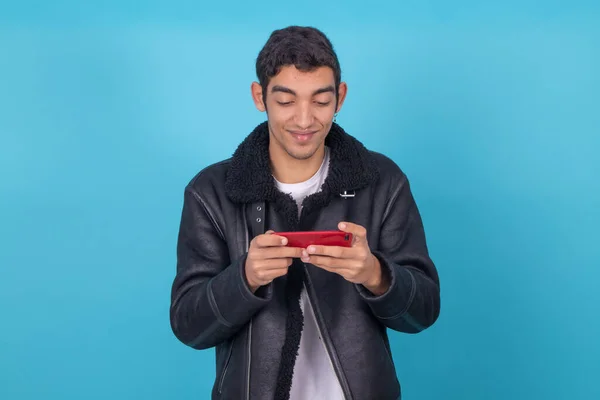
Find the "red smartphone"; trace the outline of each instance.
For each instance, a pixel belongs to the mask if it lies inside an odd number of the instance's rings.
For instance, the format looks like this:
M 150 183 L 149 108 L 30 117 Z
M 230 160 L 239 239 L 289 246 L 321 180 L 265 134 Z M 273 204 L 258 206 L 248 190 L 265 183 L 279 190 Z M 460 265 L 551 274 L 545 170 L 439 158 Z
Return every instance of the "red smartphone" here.
M 303 231 L 299 232 L 276 232 L 273 234 L 288 238 L 288 247 L 293 247 L 306 248 L 311 245 L 318 245 L 333 246 L 348 247 L 352 247 L 353 234 L 341 231 Z

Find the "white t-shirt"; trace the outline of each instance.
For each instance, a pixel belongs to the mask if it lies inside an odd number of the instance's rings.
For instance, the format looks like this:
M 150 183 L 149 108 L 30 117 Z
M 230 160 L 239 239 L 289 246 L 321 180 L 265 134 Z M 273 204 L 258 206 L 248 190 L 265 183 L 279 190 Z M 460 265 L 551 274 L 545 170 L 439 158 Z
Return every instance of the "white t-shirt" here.
M 344 395 L 319 331 L 315 316 L 304 287 L 301 294 L 301 308 L 304 315 L 304 326 L 301 337 L 298 356 L 295 365 L 290 396 L 290 400 L 318 400 L 322 399 L 333 400 L 344 400 Z M 302 202 L 305 197 L 320 190 L 328 172 L 330 152 L 326 146 L 324 160 L 316 174 L 304 182 L 292 184 L 285 184 L 275 180 L 277 186 L 279 190 L 292 196 L 298 205 L 298 211 L 301 212 Z

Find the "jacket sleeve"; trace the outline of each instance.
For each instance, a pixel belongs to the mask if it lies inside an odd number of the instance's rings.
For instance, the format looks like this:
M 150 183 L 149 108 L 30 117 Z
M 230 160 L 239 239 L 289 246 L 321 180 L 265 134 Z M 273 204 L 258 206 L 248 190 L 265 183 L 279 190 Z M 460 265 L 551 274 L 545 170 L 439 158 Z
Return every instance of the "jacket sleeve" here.
M 387 292 L 379 296 L 375 296 L 362 285 L 357 285 L 358 292 L 368 304 L 376 317 L 388 328 L 405 333 L 417 333 L 433 325 L 440 313 L 440 296 L 439 279 L 436 267 L 429 256 L 421 216 L 411 192 L 409 182 L 403 173 L 402 178 L 385 212 L 379 244 L 372 252 L 379 260 L 384 273 L 391 279 L 391 284 Z
M 229 338 L 250 321 L 253 315 L 269 301 L 272 295 L 270 286 L 261 289 L 262 298 L 251 292 L 245 276 L 245 265 L 246 255 L 236 260 L 230 260 L 228 247 L 222 229 L 219 228 L 206 203 L 192 187 L 187 186 L 185 192 L 177 245 L 177 270 L 172 286 L 171 295 L 170 318 L 171 327 L 176 337 L 185 344 L 196 349 L 204 349 L 212 347 Z

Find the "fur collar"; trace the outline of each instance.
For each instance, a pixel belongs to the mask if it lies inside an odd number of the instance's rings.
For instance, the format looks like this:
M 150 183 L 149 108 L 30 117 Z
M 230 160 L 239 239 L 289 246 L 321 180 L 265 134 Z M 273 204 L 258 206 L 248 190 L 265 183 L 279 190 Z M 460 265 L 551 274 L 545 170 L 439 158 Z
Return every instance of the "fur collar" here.
M 268 122 L 266 121 L 257 126 L 245 139 L 234 152 L 225 182 L 225 191 L 230 200 L 237 203 L 271 202 L 280 208 L 293 208 L 287 212 L 292 212 L 295 205 L 288 202 L 293 201 L 289 195 L 281 193 L 277 188 L 271 173 L 269 154 L 269 137 Z M 372 157 L 362 143 L 345 132 L 338 124 L 334 123 L 326 139 L 326 144 L 331 150 L 329 171 L 321 191 L 307 198 L 303 206 L 307 213 L 314 209 L 326 206 L 333 197 L 338 196 L 345 191 L 351 193 L 375 182 L 379 176 L 379 172 Z

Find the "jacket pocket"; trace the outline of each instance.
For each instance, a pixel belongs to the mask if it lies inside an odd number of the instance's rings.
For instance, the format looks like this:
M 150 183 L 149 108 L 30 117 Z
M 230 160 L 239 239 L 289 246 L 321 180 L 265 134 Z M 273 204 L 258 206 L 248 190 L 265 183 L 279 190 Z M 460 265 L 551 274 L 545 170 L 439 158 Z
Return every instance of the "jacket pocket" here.
M 225 363 L 219 379 L 219 383 L 218 390 L 219 394 L 221 394 L 228 369 L 232 355 L 233 350 L 234 342 L 235 339 L 232 339 L 230 343 Z

